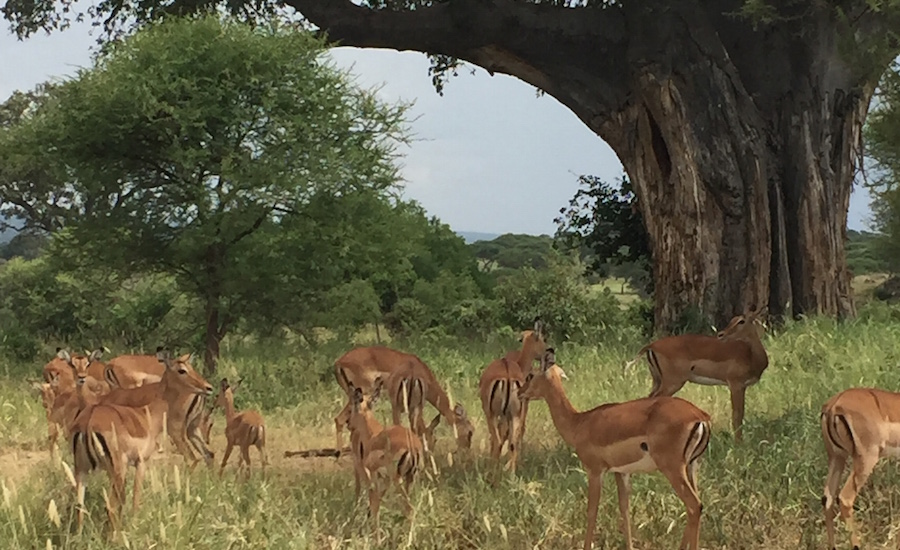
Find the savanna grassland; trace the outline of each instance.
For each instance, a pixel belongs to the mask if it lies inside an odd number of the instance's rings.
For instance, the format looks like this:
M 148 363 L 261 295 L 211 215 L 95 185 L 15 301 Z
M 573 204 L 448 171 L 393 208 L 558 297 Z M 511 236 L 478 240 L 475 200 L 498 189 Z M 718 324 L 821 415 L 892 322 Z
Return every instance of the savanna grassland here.
M 486 455 L 487 434 L 477 395 L 478 374 L 491 359 L 517 343 L 513 340 L 466 346 L 424 339 L 401 346 L 421 356 L 471 415 L 477 429 L 471 454 L 452 454 L 451 428 L 439 427 L 435 465 L 413 485 L 414 514 L 410 522 L 405 521 L 397 492 L 389 493 L 382 510 L 382 540 L 372 537 L 364 500 L 354 503 L 350 458 L 284 458 L 283 451 L 334 446 L 334 416 L 346 399 L 334 381 L 331 364 L 347 345 L 331 341 L 312 351 L 293 341 L 256 341 L 231 339 L 223 349 L 220 375 L 245 379 L 236 397 L 238 408 L 256 407 L 265 414 L 269 428 L 270 469 L 262 474 L 255 450 L 250 451 L 255 468 L 248 483 L 235 478 L 236 456 L 221 479 L 202 466 L 189 474 L 170 447 L 151 461 L 141 509 L 134 515 L 126 508 L 127 527 L 116 541 L 107 540 L 102 493 L 109 483 L 103 473 L 89 479 L 87 503 L 89 514 L 83 535 L 75 535 L 73 487 L 63 463 L 71 463 L 71 454 L 64 445 L 54 460 L 46 449 L 46 423 L 39 396 L 25 378 L 38 376 L 40 364 L 3 363 L 0 385 L 0 545 L 12 548 L 508 548 L 576 548 L 582 545 L 585 524 L 586 480 L 579 462 L 556 433 L 544 403 L 532 405 L 517 478 L 495 473 Z M 714 434 L 700 468 L 700 490 L 704 505 L 701 544 L 706 549 L 823 548 L 825 541 L 820 499 L 826 466 L 818 419 L 819 408 L 830 395 L 850 386 L 900 387 L 900 311 L 881 304 L 869 304 L 851 322 L 811 319 L 768 330 L 764 340 L 771 362 L 760 383 L 749 390 L 744 444 L 735 444 L 731 435 L 729 395 L 723 387 L 685 386 L 680 395 L 712 414 Z M 640 339 L 630 336 L 586 346 L 557 344 L 557 360 L 570 377 L 565 387 L 576 408 L 641 397 L 649 391 L 650 379 L 643 362 L 624 374 L 622 366 L 641 347 Z M 684 509 L 661 474 L 633 475 L 632 520 L 637 549 L 675 548 L 685 524 Z M 865 548 L 896 548 L 900 476 L 887 460 L 878 467 L 856 503 Z M 614 484 L 609 476 L 601 503 L 595 548 L 622 548 Z M 222 412 L 216 412 L 212 444 L 219 461 L 224 445 Z M 389 405 L 382 402 L 377 410 L 382 421 L 389 421 Z M 841 530 L 841 547 L 850 543 Z

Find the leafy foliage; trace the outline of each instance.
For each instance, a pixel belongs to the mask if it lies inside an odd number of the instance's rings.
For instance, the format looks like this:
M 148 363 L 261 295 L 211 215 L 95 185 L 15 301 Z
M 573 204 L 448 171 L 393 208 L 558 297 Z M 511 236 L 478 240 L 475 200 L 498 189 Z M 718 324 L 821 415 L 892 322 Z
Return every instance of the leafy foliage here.
M 865 132 L 868 155 L 874 160 L 875 166 L 874 177 L 870 182 L 870 189 L 874 198 L 871 204 L 875 226 L 882 235 L 876 240 L 874 249 L 890 271 L 897 273 L 900 269 L 900 64 L 895 63 L 892 69 L 885 74 L 880 85 L 880 93 L 868 120 Z
M 537 269 L 546 268 L 552 253 L 552 239 L 545 235 L 537 236 L 522 234 L 504 234 L 490 241 L 476 241 L 468 246 L 481 261 L 487 271 L 497 268 L 517 269 L 527 266 Z
M 580 187 L 567 206 L 560 209 L 560 216 L 554 220 L 557 225 L 556 242 L 564 249 L 579 251 L 590 269 L 601 275 L 612 274 L 611 266 L 620 266 L 613 274 L 626 278 L 634 289 L 645 291 L 652 291 L 652 280 L 648 273 L 651 257 L 649 239 L 636 205 L 637 198 L 626 175 L 614 186 L 594 176 L 582 175 L 579 179 Z
M 12 160 L 9 180 L 28 183 L 37 193 L 26 195 L 18 185 L 3 190 L 21 203 L 23 195 L 30 200 L 12 213 L 26 219 L 46 219 L 50 208 L 63 222 L 71 262 L 102 262 L 121 271 L 157 271 L 175 274 L 180 286 L 203 300 L 207 318 L 207 365 L 216 357 L 217 343 L 239 318 L 261 302 L 253 298 L 278 285 L 256 286 L 269 281 L 297 282 L 296 272 L 317 275 L 307 267 L 310 258 L 285 252 L 284 243 L 308 241 L 316 228 L 294 219 L 308 217 L 330 220 L 335 212 L 311 213 L 322 203 L 380 201 L 389 205 L 396 186 L 395 146 L 405 138 L 404 107 L 384 105 L 370 92 L 355 88 L 347 77 L 321 61 L 322 43 L 309 34 L 275 23 L 252 27 L 211 16 L 158 23 L 111 47 L 96 60 L 95 67 L 48 91 L 36 112 L 0 135 L 0 154 Z M 35 182 L 29 176 L 36 167 L 51 167 L 54 178 Z M 289 307 L 301 297 L 281 291 L 276 298 L 280 307 Z M 300 226 L 304 233 L 280 236 Z M 46 196 L 65 197 L 53 205 Z M 330 263 L 331 274 L 344 270 Z

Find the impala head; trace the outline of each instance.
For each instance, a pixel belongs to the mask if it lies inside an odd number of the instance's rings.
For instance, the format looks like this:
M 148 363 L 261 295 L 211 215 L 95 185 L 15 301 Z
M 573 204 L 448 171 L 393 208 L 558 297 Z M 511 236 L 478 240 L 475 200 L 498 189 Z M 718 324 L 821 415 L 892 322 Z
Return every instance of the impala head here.
M 717 333 L 718 339 L 745 339 L 755 337 L 759 337 L 756 326 L 764 316 L 767 310 L 766 306 L 754 311 L 753 309 L 742 314 L 735 316 L 724 329 Z
M 217 396 L 213 407 L 220 407 L 224 409 L 228 403 L 233 404 L 233 395 L 236 388 L 232 388 L 228 382 L 227 378 L 223 378 L 220 383 L 220 391 Z
M 468 417 L 464 408 L 460 403 L 457 403 L 453 410 L 457 448 L 461 450 L 464 449 L 470 449 L 474 432 L 474 426 Z
M 164 350 L 157 353 L 157 357 L 166 367 L 166 372 L 164 376 L 167 386 L 177 388 L 188 393 L 212 395 L 213 389 L 211 385 L 198 373 L 194 369 L 191 364 L 193 358 L 193 354 L 185 354 L 174 359 L 168 351 Z
M 555 362 L 555 351 L 552 347 L 545 350 L 541 360 L 541 367 L 539 371 L 530 373 L 526 376 L 525 384 L 520 388 L 519 393 L 520 398 L 531 400 L 538 400 L 546 398 L 548 392 L 552 391 L 552 385 L 561 385 L 561 379 L 568 379 L 566 373 Z
M 540 317 L 536 317 L 534 321 L 533 329 L 522 331 L 518 340 L 522 343 L 522 349 L 524 353 L 528 354 L 531 361 L 539 360 L 546 349 L 545 332 L 545 328 L 543 322 Z
M 84 384 L 88 373 L 88 369 L 92 363 L 97 362 L 102 356 L 103 350 L 99 348 L 85 355 L 79 354 L 71 355 L 66 349 L 59 349 L 56 357 L 63 360 L 68 364 L 72 371 L 76 384 L 80 386 Z

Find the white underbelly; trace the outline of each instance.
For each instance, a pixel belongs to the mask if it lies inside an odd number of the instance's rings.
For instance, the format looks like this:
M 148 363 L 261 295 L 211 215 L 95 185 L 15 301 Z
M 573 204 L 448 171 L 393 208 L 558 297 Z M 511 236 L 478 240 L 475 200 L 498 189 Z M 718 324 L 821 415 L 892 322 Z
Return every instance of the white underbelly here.
M 900 423 L 888 422 L 882 425 L 883 443 L 881 449 L 881 456 L 890 457 L 900 457 Z
M 697 375 L 690 375 L 690 381 L 697 384 L 704 385 L 726 385 L 726 381 L 717 379 L 705 377 Z
M 648 454 L 644 454 L 638 461 L 610 468 L 610 472 L 628 474 L 637 473 L 647 473 L 655 471 L 658 469 L 656 464 L 652 457 Z

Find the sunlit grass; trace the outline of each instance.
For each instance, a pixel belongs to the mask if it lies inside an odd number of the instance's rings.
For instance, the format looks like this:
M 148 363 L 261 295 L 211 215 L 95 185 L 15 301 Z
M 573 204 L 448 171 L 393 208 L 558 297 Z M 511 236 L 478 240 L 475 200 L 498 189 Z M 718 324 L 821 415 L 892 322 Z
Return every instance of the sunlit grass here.
M 230 344 L 221 363 L 221 375 L 245 378 L 236 398 L 238 408 L 256 407 L 267 416 L 271 465 L 264 476 L 254 451 L 254 472 L 248 484 L 235 480 L 236 456 L 222 478 L 200 466 L 190 475 L 170 452 L 154 458 L 144 485 L 143 507 L 134 515 L 126 505 L 124 538 L 107 541 L 102 491 L 109 484 L 102 473 L 91 477 L 87 498 L 88 520 L 83 535 L 74 535 L 74 491 L 61 463 L 51 461 L 45 443 L 46 427 L 38 393 L 19 377 L 0 382 L 0 546 L 34 548 L 96 548 L 176 548 L 434 548 L 575 548 L 581 545 L 585 525 L 586 482 L 578 460 L 561 441 L 542 402 L 532 405 L 518 478 L 502 477 L 495 488 L 488 481 L 492 465 L 486 457 L 486 433 L 476 389 L 480 370 L 501 350 L 482 345 L 443 347 L 430 343 L 407 346 L 428 362 L 474 419 L 477 431 L 472 455 L 455 455 L 450 466 L 451 433 L 447 425 L 438 428 L 437 474 L 422 475 L 413 488 L 414 517 L 405 522 L 397 495 L 390 493 L 382 509 L 383 541 L 372 536 L 364 502 L 354 503 L 350 460 L 283 458 L 283 451 L 334 446 L 334 416 L 344 402 L 330 367 L 343 348 L 335 344 L 312 352 L 292 343 Z M 873 304 L 858 319 L 841 324 L 824 318 L 792 323 L 765 337 L 771 363 L 759 384 L 748 390 L 744 445 L 735 445 L 730 432 L 730 403 L 725 388 L 688 385 L 678 394 L 712 414 L 714 435 L 699 472 L 704 511 L 701 540 L 706 549 L 823 549 L 824 531 L 820 501 L 826 465 L 817 419 L 822 403 L 834 393 L 850 386 L 873 385 L 889 389 L 900 389 L 900 312 Z M 645 396 L 651 385 L 644 363 L 624 374 L 622 366 L 642 344 L 626 340 L 592 346 L 557 345 L 557 358 L 571 379 L 565 385 L 577 409 Z M 633 476 L 632 523 L 637 549 L 675 548 L 684 528 L 685 510 L 660 475 Z M 895 464 L 881 464 L 859 497 L 857 515 L 866 548 L 897 548 L 899 477 Z M 610 476 L 603 490 L 595 548 L 621 548 L 614 483 Z M 219 462 L 224 445 L 224 417 L 216 412 L 213 446 Z M 61 444 L 60 459 L 72 463 L 67 446 Z M 383 402 L 378 413 L 385 422 L 389 412 Z M 839 547 L 848 547 L 849 539 L 841 534 Z

